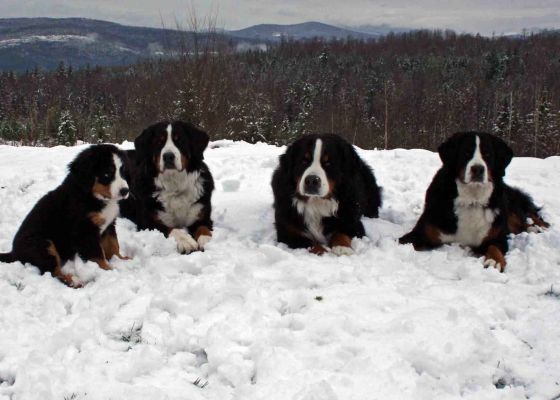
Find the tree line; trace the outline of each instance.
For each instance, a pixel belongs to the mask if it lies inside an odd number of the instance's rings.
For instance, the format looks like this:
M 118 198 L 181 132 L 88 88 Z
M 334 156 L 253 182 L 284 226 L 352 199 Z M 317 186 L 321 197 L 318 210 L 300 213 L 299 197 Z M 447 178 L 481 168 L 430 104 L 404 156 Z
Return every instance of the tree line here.
M 264 50 L 239 51 L 235 46 L 216 41 L 216 46 L 170 58 L 154 59 L 126 67 L 110 68 L 91 67 L 78 70 L 62 64 L 54 71 L 33 70 L 22 74 L 0 72 L 0 141 L 34 145 L 74 144 L 78 140 L 94 143 L 107 141 L 118 142 L 136 137 L 147 125 L 164 118 L 189 120 L 207 130 L 213 139 L 230 139 L 284 144 L 309 132 L 337 132 L 362 148 L 422 148 L 434 150 L 443 139 L 457 130 L 480 130 L 492 132 L 505 139 L 519 155 L 542 157 L 560 155 L 560 33 L 548 32 L 511 38 L 501 37 L 491 38 L 444 31 L 418 31 L 391 35 L 374 40 L 325 41 L 321 40 L 295 41 L 285 40 Z

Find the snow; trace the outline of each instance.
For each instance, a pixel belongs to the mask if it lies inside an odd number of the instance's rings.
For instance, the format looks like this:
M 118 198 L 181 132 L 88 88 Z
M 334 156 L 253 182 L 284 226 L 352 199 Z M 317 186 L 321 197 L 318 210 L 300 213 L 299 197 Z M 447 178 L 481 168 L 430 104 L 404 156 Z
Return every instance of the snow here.
M 270 178 L 282 148 L 262 144 L 222 141 L 213 143 L 205 156 L 217 184 L 213 198 L 215 234 L 205 251 L 179 256 L 172 241 L 153 231 L 136 232 L 131 222 L 119 218 L 117 228 L 123 254 L 134 257 L 132 261 L 112 260 L 115 271 L 101 271 L 94 263 L 72 262 L 66 266 L 88 284 L 82 289 L 69 289 L 48 275 L 39 275 L 36 268 L 17 263 L 0 265 L 0 399 L 217 399 L 340 400 L 363 399 L 551 399 L 560 394 L 560 183 L 560 156 L 546 159 L 515 158 L 505 179 L 526 189 L 544 208 L 544 214 L 553 227 L 544 233 L 513 236 L 505 274 L 482 267 L 482 259 L 453 244 L 431 252 L 414 252 L 411 246 L 397 245 L 396 239 L 412 227 L 422 208 L 424 192 L 440 163 L 436 154 L 422 150 L 360 151 L 384 188 L 384 203 L 380 219 L 364 219 L 368 238 L 354 241 L 355 255 L 337 257 L 331 254 L 319 257 L 302 250 L 291 250 L 275 242 Z M 28 211 L 45 192 L 57 186 L 66 173 L 66 164 L 85 146 L 48 148 L 0 147 L 0 251 L 9 251 L 14 233 Z
M 24 44 L 40 42 L 52 42 L 56 43 L 65 42 L 75 42 L 92 43 L 97 40 L 97 34 L 81 35 L 76 35 L 67 34 L 63 35 L 29 35 L 24 37 L 0 40 L 0 48 L 7 47 L 12 47 Z

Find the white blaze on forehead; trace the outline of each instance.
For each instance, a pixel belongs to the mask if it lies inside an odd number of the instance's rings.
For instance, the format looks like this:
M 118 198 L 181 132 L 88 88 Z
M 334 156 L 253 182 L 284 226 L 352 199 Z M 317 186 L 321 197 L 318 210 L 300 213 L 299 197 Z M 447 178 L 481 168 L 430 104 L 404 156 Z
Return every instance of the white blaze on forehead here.
M 123 189 L 128 189 L 128 185 L 121 173 L 121 169 L 123 164 L 121 158 L 117 154 L 113 154 L 113 161 L 115 169 L 115 176 L 113 180 L 110 185 L 111 197 L 113 199 L 121 198 L 120 191 Z
M 313 159 L 311 164 L 304 172 L 300 180 L 298 190 L 300 194 L 311 197 L 323 197 L 327 195 L 329 191 L 328 179 L 326 173 L 321 164 L 322 148 L 323 144 L 321 139 L 317 139 L 315 143 L 313 155 Z M 321 181 L 321 185 L 317 194 L 309 194 L 305 193 L 305 178 L 310 175 L 314 175 L 318 176 Z
M 488 167 L 485 161 L 482 156 L 480 149 L 480 138 L 477 134 L 475 137 L 475 149 L 473 155 L 471 159 L 467 164 L 465 168 L 465 183 L 471 183 L 471 167 L 475 165 L 480 165 L 484 167 L 483 179 L 481 183 L 488 183 Z
M 182 170 L 181 157 L 181 153 L 173 141 L 172 134 L 172 126 L 173 125 L 169 124 L 166 129 L 167 133 L 167 139 L 165 144 L 160 153 L 160 158 L 159 162 L 160 166 L 160 171 L 165 171 L 165 166 L 163 157 L 165 153 L 172 153 L 174 156 L 174 163 L 177 170 Z

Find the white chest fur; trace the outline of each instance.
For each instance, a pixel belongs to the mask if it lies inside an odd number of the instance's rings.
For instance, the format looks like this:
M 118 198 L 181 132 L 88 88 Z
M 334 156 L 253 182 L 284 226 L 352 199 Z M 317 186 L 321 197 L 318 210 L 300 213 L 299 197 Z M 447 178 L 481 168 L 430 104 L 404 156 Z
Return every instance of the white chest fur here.
M 163 206 L 163 210 L 158 212 L 158 216 L 165 225 L 171 228 L 187 227 L 192 225 L 198 218 L 203 205 L 196 203 L 203 194 L 203 180 L 198 172 L 187 173 L 183 171 L 167 170 L 155 178 L 155 186 L 159 191 L 154 195 Z
M 104 222 L 100 227 L 100 233 L 102 234 L 113 221 L 115 220 L 119 213 L 119 206 L 117 200 L 112 200 L 107 202 L 105 206 L 100 212 L 100 216 L 103 218 Z
M 323 218 L 333 216 L 335 215 L 338 209 L 338 204 L 337 200 L 312 197 L 305 201 L 295 198 L 293 200 L 293 204 L 296 208 L 299 214 L 303 216 L 304 222 L 307 229 L 306 236 L 322 244 L 327 244 L 328 238 L 325 236 L 322 221 Z
M 458 243 L 463 245 L 476 247 L 480 245 L 487 236 L 497 215 L 498 211 L 490 209 L 488 206 L 489 199 L 493 191 L 493 187 L 492 183 L 480 184 L 467 184 L 457 181 L 458 195 L 454 202 L 454 211 L 457 218 L 457 231 L 453 234 L 442 234 L 440 238 L 443 243 Z

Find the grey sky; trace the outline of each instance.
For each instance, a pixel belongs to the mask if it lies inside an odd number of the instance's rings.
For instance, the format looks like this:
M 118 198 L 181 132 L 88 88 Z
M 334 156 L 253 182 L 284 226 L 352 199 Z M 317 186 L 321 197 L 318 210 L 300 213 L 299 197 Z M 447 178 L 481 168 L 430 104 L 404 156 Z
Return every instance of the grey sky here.
M 230 29 L 241 28 L 260 23 L 295 23 L 313 20 L 341 25 L 386 24 L 395 26 L 419 28 L 449 28 L 459 31 L 480 32 L 484 34 L 519 31 L 523 28 L 560 28 L 560 0 L 407 0 L 220 0 L 84 0 L 0 0 L 0 17 L 35 17 L 40 16 L 63 17 L 75 16 L 109 20 L 126 24 L 160 27 L 162 18 L 167 26 L 173 26 L 175 18 L 184 22 L 189 8 L 194 7 L 200 17 L 217 14 L 219 27 Z

